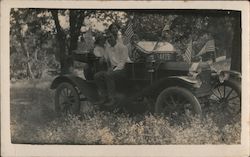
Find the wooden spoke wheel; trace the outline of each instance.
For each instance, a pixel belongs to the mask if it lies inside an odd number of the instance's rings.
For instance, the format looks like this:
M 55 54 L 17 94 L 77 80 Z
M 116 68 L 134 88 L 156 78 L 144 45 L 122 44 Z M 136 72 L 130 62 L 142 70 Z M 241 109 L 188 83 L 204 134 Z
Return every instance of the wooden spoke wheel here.
M 216 87 L 212 90 L 212 94 L 210 97 L 210 103 L 217 106 L 215 106 L 217 111 L 221 113 L 218 114 L 222 114 L 229 120 L 228 118 L 232 118 L 231 120 L 233 120 L 235 118 L 240 116 L 241 112 L 241 89 L 240 82 L 238 82 L 234 80 L 227 80 L 225 81 L 215 86 Z
M 79 94 L 77 90 L 72 84 L 68 83 L 64 82 L 66 83 L 62 83 L 57 87 L 55 95 L 55 108 L 56 112 L 60 115 L 77 114 L 80 112 L 80 99 Z
M 155 113 L 158 114 L 163 114 L 170 117 L 175 116 L 182 116 L 186 114 L 197 115 L 201 115 L 202 113 L 201 107 L 199 102 L 195 96 L 188 90 L 184 88 L 180 87 L 169 87 L 162 91 L 158 97 L 157 98 L 155 106 Z

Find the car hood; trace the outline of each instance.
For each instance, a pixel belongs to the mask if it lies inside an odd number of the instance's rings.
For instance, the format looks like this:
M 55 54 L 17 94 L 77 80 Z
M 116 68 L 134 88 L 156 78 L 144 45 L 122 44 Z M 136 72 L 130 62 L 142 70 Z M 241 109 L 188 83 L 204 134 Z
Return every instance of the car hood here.
M 176 50 L 172 44 L 168 42 L 164 42 L 148 41 L 141 41 L 136 44 L 136 46 L 145 51 L 145 53 L 150 53 L 154 52 L 161 53 L 175 53 L 176 51 Z M 155 49 L 154 48 L 157 43 L 157 45 Z

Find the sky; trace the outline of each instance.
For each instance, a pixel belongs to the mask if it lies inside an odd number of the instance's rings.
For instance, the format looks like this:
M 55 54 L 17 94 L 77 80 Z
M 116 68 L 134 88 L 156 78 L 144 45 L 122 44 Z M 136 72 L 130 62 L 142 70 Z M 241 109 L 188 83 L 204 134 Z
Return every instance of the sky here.
M 86 26 L 83 26 L 81 29 L 82 32 L 84 32 L 90 28 L 91 27 L 93 28 L 91 29 L 97 30 L 103 32 L 106 28 L 107 27 L 103 25 L 103 22 L 98 22 L 96 18 L 92 18 L 88 19 L 85 19 L 84 22 Z M 64 29 L 70 28 L 69 27 L 69 18 L 66 16 L 59 15 L 59 19 L 61 27 Z

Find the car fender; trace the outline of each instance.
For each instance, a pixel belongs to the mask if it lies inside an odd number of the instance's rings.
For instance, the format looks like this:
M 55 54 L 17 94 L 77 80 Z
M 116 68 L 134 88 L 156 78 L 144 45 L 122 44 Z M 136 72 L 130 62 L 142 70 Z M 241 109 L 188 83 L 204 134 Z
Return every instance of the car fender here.
M 199 80 L 194 78 L 195 77 L 185 76 L 172 76 L 168 78 L 173 79 L 175 79 L 180 80 L 189 84 L 192 85 L 196 84 L 200 82 Z
M 72 75 L 62 75 L 55 78 L 50 87 L 50 89 L 56 89 L 61 83 L 66 82 L 71 84 L 75 87 L 80 90 L 80 91 L 89 101 L 94 102 L 99 100 L 99 97 L 96 85 L 93 83 L 91 83 L 79 77 Z
M 152 93 L 157 96 L 161 91 L 169 87 L 176 86 L 182 87 L 194 92 L 195 88 L 198 88 L 198 86 L 196 86 L 198 82 L 197 82 L 192 78 L 189 76 L 170 76 L 172 77 L 163 78 L 154 82 L 149 86 L 142 90 L 141 93 L 143 95 L 152 95 Z
M 220 82 L 224 82 L 225 80 L 234 79 L 240 81 L 241 81 L 241 77 L 242 77 L 241 73 L 233 70 L 222 70 L 224 71 L 220 71 L 218 77 L 219 75 L 219 80 Z

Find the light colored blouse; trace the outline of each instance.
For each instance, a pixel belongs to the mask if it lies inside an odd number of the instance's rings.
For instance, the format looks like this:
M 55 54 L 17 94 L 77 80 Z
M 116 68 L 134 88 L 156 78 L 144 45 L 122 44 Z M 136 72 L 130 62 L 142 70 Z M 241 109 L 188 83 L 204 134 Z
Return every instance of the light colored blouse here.
M 105 48 L 100 46 L 96 45 L 93 52 L 96 57 L 105 58 L 103 59 L 108 60 L 108 55 L 105 50 Z
M 106 50 L 108 54 L 109 58 L 109 60 L 114 71 L 119 70 L 125 69 L 124 68 L 126 61 L 127 63 L 128 55 L 128 51 L 127 47 L 119 43 L 117 43 L 114 47 L 108 46 L 107 46 Z

